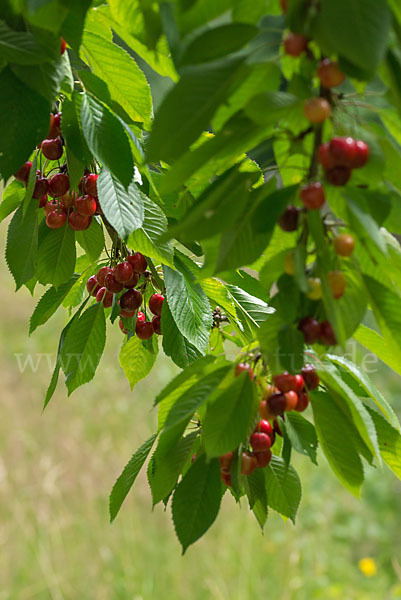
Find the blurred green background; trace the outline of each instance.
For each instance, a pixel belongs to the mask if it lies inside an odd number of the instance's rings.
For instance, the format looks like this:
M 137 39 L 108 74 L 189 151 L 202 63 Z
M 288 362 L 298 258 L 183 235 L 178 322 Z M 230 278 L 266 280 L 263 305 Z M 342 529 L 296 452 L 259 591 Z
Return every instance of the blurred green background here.
M 62 381 L 48 409 L 42 414 L 43 397 L 50 377 L 47 353 L 52 361 L 65 315 L 61 311 L 28 339 L 28 320 L 36 302 L 24 288 L 15 296 L 12 279 L 4 262 L 0 272 L 2 299 L 0 360 L 2 412 L 0 423 L 0 600 L 71 600 L 84 599 L 239 600 L 261 598 L 306 600 L 339 598 L 349 600 L 401 598 L 401 485 L 388 470 L 369 469 L 361 502 L 350 495 L 337 481 L 320 453 L 319 469 L 299 455 L 293 457 L 303 482 L 303 498 L 295 527 L 272 512 L 262 535 L 253 516 L 226 494 L 218 519 L 209 532 L 182 557 L 169 514 L 158 507 L 153 512 L 144 472 L 140 476 L 112 527 L 108 521 L 108 494 L 117 476 L 135 449 L 150 435 L 157 416 L 151 408 L 155 394 L 170 378 L 174 369 L 162 355 L 150 377 L 131 392 L 117 361 L 121 335 L 117 324 L 109 327 L 107 347 L 94 381 L 67 397 Z M 373 379 L 397 408 L 401 409 L 400 380 L 383 366 Z M 34 368 L 19 369 L 17 354 L 23 364 L 28 354 L 32 356 Z M 0 226 L 1 252 L 4 248 L 7 222 Z M 43 355 L 36 370 L 38 355 Z

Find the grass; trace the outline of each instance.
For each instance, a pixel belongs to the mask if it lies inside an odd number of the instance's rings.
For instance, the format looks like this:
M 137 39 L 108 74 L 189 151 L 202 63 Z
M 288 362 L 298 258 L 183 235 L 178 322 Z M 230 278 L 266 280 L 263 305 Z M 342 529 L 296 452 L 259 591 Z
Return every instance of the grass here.
M 294 459 L 303 481 L 303 497 L 296 527 L 271 514 L 263 536 L 250 512 L 237 506 L 227 493 L 218 519 L 206 536 L 182 557 L 169 514 L 157 507 L 153 513 L 145 477 L 142 473 L 112 527 L 108 521 L 108 493 L 127 459 L 151 432 L 157 415 L 150 409 L 156 392 L 171 378 L 172 366 L 161 357 L 152 376 L 131 391 L 118 364 L 118 348 L 122 337 L 117 326 L 110 328 L 106 352 L 94 381 L 68 398 L 62 382 L 44 414 L 41 406 L 50 375 L 45 357 L 34 374 L 30 368 L 20 372 L 15 354 L 54 354 L 64 314 L 57 315 L 28 339 L 26 325 L 35 303 L 25 289 L 14 295 L 12 279 L 4 266 L 0 271 L 2 295 L 2 316 L 0 322 L 0 354 L 2 415 L 0 429 L 0 600 L 154 600 L 240 600 L 266 598 L 285 600 L 337 599 L 356 600 L 401 598 L 401 485 L 388 470 L 369 469 L 361 501 L 352 497 L 335 478 L 320 454 L 318 469 L 300 455 Z M 399 379 L 387 371 L 375 375 L 376 383 L 401 407 Z M 378 573 L 368 578 L 358 567 L 359 559 L 372 556 Z M 5 238 L 5 223 L 1 224 L 0 235 Z

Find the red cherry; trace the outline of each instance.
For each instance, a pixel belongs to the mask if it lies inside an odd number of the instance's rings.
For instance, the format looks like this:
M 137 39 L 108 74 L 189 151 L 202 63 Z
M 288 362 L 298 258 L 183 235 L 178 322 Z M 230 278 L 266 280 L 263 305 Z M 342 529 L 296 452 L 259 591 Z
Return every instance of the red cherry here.
M 341 166 L 352 167 L 357 155 L 357 150 L 356 141 L 351 137 L 335 137 L 330 140 L 329 147 L 330 153 L 334 160 L 337 166 Z
M 298 329 L 304 334 L 304 339 L 307 344 L 311 344 L 315 343 L 318 339 L 320 334 L 320 327 L 319 323 L 315 318 L 311 317 L 305 317 L 299 322 Z
M 141 311 L 138 311 L 137 317 L 137 321 L 145 322 L 146 320 L 145 314 Z
M 329 102 L 324 98 L 318 97 L 314 97 L 305 101 L 304 106 L 304 117 L 312 123 L 316 124 L 324 122 L 327 119 L 331 112 L 331 108 Z
M 41 144 L 41 149 L 42 153 L 47 159 L 52 160 L 56 160 L 60 159 L 63 153 L 63 147 L 62 142 L 60 137 L 53 139 L 48 139 L 44 140 Z
M 76 204 L 76 211 L 80 214 L 84 216 L 91 216 L 95 214 L 97 206 L 95 198 L 89 195 L 84 196 L 77 197 Z
M 96 275 L 97 280 L 100 285 L 103 286 L 105 285 L 105 278 L 107 274 L 113 271 L 113 269 L 109 266 L 104 266 L 99 269 L 99 270 Z
M 220 468 L 223 473 L 229 473 L 233 457 L 233 452 L 229 452 L 225 454 L 220 456 L 219 459 L 220 464 Z
M 323 87 L 329 88 L 338 86 L 344 81 L 345 77 L 344 73 L 340 70 L 337 62 L 333 62 L 329 59 L 326 58 L 320 62 L 317 70 L 317 74 Z
M 269 434 L 256 432 L 251 435 L 250 439 L 250 443 L 254 452 L 255 453 L 264 452 L 270 449 L 271 445 L 271 439 Z
M 135 252 L 134 254 L 127 256 L 127 260 L 130 264 L 135 272 L 140 274 L 146 271 L 147 266 L 147 262 L 143 254 L 139 252 Z
M 43 208 L 47 205 L 48 199 L 47 194 L 46 194 L 40 198 L 39 203 L 39 208 Z
M 336 337 L 333 329 L 328 320 L 320 322 L 320 341 L 325 345 L 329 346 L 336 345 L 337 343 Z
M 285 394 L 286 400 L 286 411 L 290 411 L 295 409 L 297 405 L 298 401 L 298 396 L 297 392 L 293 391 L 290 391 Z
M 324 189 L 320 182 L 314 182 L 302 187 L 300 191 L 300 194 L 303 205 L 309 210 L 313 210 L 321 208 L 325 202 L 325 196 Z
M 254 372 L 250 365 L 247 363 L 238 363 L 235 368 L 234 374 L 236 378 L 237 377 L 242 373 L 244 372 L 248 372 L 249 377 L 251 381 L 254 379 Z
M 125 286 L 116 280 L 115 275 L 115 271 L 110 271 L 112 272 L 107 273 L 105 277 L 105 286 L 110 292 L 114 293 L 118 293 L 123 290 L 121 289 Z
M 48 181 L 49 190 L 48 193 L 53 197 L 60 197 L 67 193 L 70 187 L 69 177 L 65 174 L 61 173 L 57 173 L 51 177 Z
M 126 335 L 128 332 L 127 327 L 126 329 L 121 319 L 119 321 L 119 326 L 122 332 L 122 333 Z
M 152 313 L 160 316 L 162 312 L 162 307 L 164 299 L 164 296 L 160 294 L 156 293 L 149 298 L 149 308 Z
M 31 161 L 27 161 L 14 175 L 15 179 L 24 183 L 27 183 L 29 176 L 30 171 L 32 166 L 32 162 Z
M 96 198 L 97 198 L 98 194 L 97 189 L 97 185 L 98 175 L 93 173 L 89 174 L 84 177 L 84 188 L 85 194 L 92 196 Z
M 241 474 L 244 475 L 248 475 L 250 474 L 257 468 L 258 464 L 256 457 L 252 454 L 249 454 L 245 452 L 242 453 L 241 462 Z
M 336 163 L 330 152 L 329 143 L 325 143 L 320 145 L 318 152 L 318 160 L 325 170 L 333 169 L 336 165 Z
M 127 311 L 123 309 L 120 309 L 120 316 L 124 318 L 131 318 L 135 315 L 135 311 Z
M 127 282 L 124 285 L 125 288 L 130 289 L 135 288 L 138 283 L 139 279 L 139 275 L 133 271 L 131 279 Z
M 96 295 L 96 301 L 99 302 L 103 302 L 104 307 L 107 308 L 111 307 L 113 302 L 113 294 L 106 289 L 105 287 L 101 287 L 98 291 Z
M 122 295 L 120 299 L 120 304 L 122 309 L 130 311 L 135 311 L 141 306 L 142 302 L 142 294 L 137 290 L 133 289 L 129 290 Z
M 60 54 L 63 55 L 66 49 L 66 41 L 61 36 L 60 41 Z
M 306 392 L 302 392 L 298 397 L 298 402 L 296 407 L 295 410 L 299 412 L 303 412 L 308 407 L 309 401 L 309 397 L 307 393 Z
M 343 186 L 347 183 L 351 176 L 351 169 L 345 166 L 338 166 L 326 171 L 326 180 L 331 184 L 335 186 Z
M 280 0 L 280 4 L 282 12 L 285 13 L 287 12 L 288 8 L 288 0 Z
M 274 416 L 281 415 L 284 413 L 286 406 L 286 399 L 284 393 L 280 392 L 271 395 L 267 400 L 267 405 L 269 413 Z
M 312 365 L 308 364 L 303 367 L 302 371 L 302 375 L 306 386 L 309 391 L 311 391 L 317 388 L 319 384 L 319 377 L 316 372 L 315 367 Z
M 152 322 L 154 330 L 155 333 L 159 335 L 163 334 L 162 333 L 161 326 L 161 316 L 157 315 L 152 318 Z
M 79 231 L 87 229 L 90 225 L 91 221 L 90 217 L 79 214 L 77 211 L 72 211 L 69 216 L 68 219 L 69 226 L 75 231 Z
M 267 466 L 271 460 L 272 456 L 272 453 L 270 449 L 263 452 L 261 452 L 255 453 L 255 457 L 257 461 L 257 467 L 255 468 L 263 468 Z
M 137 320 L 135 329 L 136 333 L 139 339 L 144 340 L 151 338 L 154 332 L 153 326 L 151 322 L 147 321 L 143 322 L 144 321 L 139 321 Z
M 49 228 L 53 229 L 57 229 L 63 227 L 66 221 L 66 214 L 63 212 L 59 212 L 55 210 L 52 210 L 46 217 L 46 224 Z
M 290 232 L 297 230 L 298 226 L 299 216 L 299 208 L 290 205 L 286 209 L 282 214 L 279 219 L 279 225 L 283 231 Z
M 274 384 L 280 391 L 285 393 L 291 391 L 300 391 L 303 387 L 304 383 L 301 375 L 293 375 L 287 372 L 280 374 L 273 377 Z
M 307 49 L 308 43 L 308 39 L 303 35 L 290 32 L 284 40 L 284 45 L 285 53 L 291 56 L 296 57 L 300 56 Z
M 231 486 L 231 477 L 230 473 L 221 472 L 221 478 L 224 484 L 229 487 Z
M 51 212 L 55 210 L 59 212 L 65 212 L 61 210 L 61 208 L 59 202 L 55 199 L 51 200 L 45 204 L 44 209 L 45 216 L 46 216 Z
M 120 283 L 124 285 L 132 279 L 133 275 L 133 270 L 131 265 L 126 261 L 124 261 L 116 266 L 114 272 L 114 276 L 116 280 Z
M 54 139 L 60 136 L 61 132 L 60 126 L 61 122 L 61 113 L 57 113 L 56 115 L 54 114 L 50 114 L 50 122 L 49 131 L 46 139 Z
M 88 292 L 91 296 L 96 297 L 96 295 L 100 288 L 99 284 L 97 280 L 96 276 L 92 275 L 88 280 L 86 284 L 86 287 Z
M 273 433 L 273 429 L 271 423 L 267 420 L 261 419 L 263 420 L 260 420 L 255 428 L 254 433 L 257 432 L 265 433 L 271 437 L 272 437 Z
M 355 142 L 356 146 L 356 154 L 351 168 L 360 168 L 364 166 L 369 159 L 370 151 L 369 146 L 364 142 L 360 140 Z
M 37 176 L 36 179 L 34 190 L 32 196 L 33 198 L 38 199 L 39 199 L 45 195 L 48 191 L 48 180 L 44 177 Z

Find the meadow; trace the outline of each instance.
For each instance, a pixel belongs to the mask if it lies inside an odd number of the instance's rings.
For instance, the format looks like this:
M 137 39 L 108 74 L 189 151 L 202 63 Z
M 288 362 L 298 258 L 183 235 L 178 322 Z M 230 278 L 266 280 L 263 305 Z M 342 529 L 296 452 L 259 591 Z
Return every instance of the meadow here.
M 121 336 L 118 326 L 109 327 L 107 348 L 94 381 L 68 397 L 62 381 L 45 413 L 41 410 L 59 335 L 65 316 L 60 312 L 28 339 L 27 322 L 42 291 L 38 289 L 33 300 L 25 288 L 15 296 L 11 277 L 4 262 L 0 272 L 2 296 L 0 326 L 1 417 L 0 431 L 0 600 L 220 600 L 260 599 L 295 600 L 333 599 L 360 600 L 401 598 L 401 485 L 388 470 L 377 468 L 368 470 L 361 500 L 354 498 L 340 485 L 319 453 L 319 469 L 299 454 L 294 461 L 303 481 L 303 497 L 295 527 L 271 512 L 263 536 L 254 518 L 226 493 L 218 520 L 206 535 L 182 557 L 169 514 L 158 507 L 152 512 L 150 496 L 142 473 L 113 525 L 108 522 L 108 493 L 130 455 L 150 434 L 156 415 L 152 408 L 154 395 L 169 380 L 175 368 L 161 355 L 156 369 L 131 392 L 117 360 Z M 401 414 L 400 378 L 382 366 L 373 378 Z M 4 249 L 6 223 L 0 226 L 1 245 Z M 29 354 L 34 363 L 23 366 Z

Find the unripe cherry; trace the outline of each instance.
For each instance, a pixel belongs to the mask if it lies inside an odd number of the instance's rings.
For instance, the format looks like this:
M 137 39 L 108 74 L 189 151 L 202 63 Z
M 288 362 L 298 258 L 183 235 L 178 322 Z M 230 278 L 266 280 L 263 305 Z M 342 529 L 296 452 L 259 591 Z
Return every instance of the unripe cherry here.
M 312 123 L 315 124 L 323 123 L 329 116 L 331 112 L 331 108 L 329 102 L 324 98 L 318 97 L 314 97 L 305 101 L 304 106 L 304 115 L 307 120 Z
M 327 58 L 320 62 L 317 70 L 317 74 L 321 83 L 322 87 L 329 88 L 338 86 L 345 80 L 345 75 L 340 69 L 337 62 L 332 61 Z
M 62 195 L 61 200 L 62 206 L 65 208 L 72 208 L 75 204 L 77 197 L 77 196 L 76 192 L 70 190 L 66 192 L 66 193 Z
M 285 273 L 291 276 L 295 275 L 295 269 L 296 271 L 295 264 L 295 255 L 294 251 L 292 251 L 287 254 L 286 255 L 284 259 L 284 269 Z
M 115 268 L 114 273 L 115 279 L 120 283 L 124 285 L 132 279 L 133 275 L 133 270 L 131 265 L 126 261 L 119 263 Z
M 309 290 L 307 294 L 306 294 L 308 298 L 313 300 L 317 300 L 321 299 L 322 295 L 322 287 L 321 280 L 318 278 L 308 278 L 307 281 L 309 288 Z
M 351 234 L 345 233 L 337 236 L 333 239 L 333 246 L 335 251 L 337 255 L 345 257 L 349 257 L 353 253 L 355 246 L 355 240 Z
M 162 307 L 164 299 L 164 296 L 160 294 L 156 293 L 149 298 L 149 308 L 152 313 L 160 316 L 162 312 Z
M 335 299 L 339 299 L 345 293 L 346 287 L 346 279 L 341 271 L 333 271 L 328 273 L 328 280 L 329 284 L 332 294 Z

